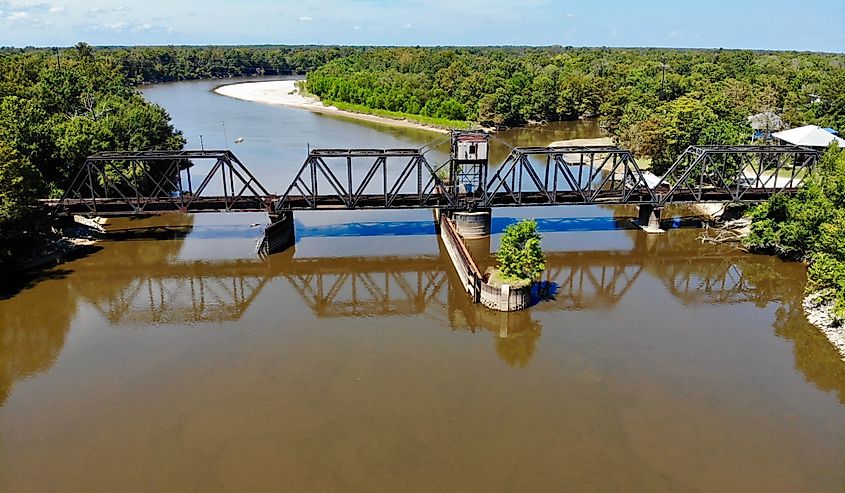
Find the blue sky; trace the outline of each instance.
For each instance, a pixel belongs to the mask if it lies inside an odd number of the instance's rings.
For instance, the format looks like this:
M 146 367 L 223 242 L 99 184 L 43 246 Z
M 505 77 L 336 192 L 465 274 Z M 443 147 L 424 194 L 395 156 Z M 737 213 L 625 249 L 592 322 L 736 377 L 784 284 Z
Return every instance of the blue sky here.
M 94 44 L 317 44 L 416 45 L 536 45 L 708 47 L 805 50 L 845 52 L 845 0 L 700 0 L 696 1 L 550 0 L 316 0 L 235 2 L 219 0 L 0 0 L 0 46 L 39 46 L 70 45 L 82 40 Z

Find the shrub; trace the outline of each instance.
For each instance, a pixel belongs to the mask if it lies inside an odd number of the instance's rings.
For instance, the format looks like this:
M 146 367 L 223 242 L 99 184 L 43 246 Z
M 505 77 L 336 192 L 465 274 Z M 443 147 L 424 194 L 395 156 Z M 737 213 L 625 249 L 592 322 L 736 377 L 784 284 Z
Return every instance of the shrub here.
M 524 220 L 510 225 L 505 230 L 496 256 L 498 263 L 498 277 L 506 281 L 518 283 L 529 283 L 538 279 L 540 274 L 545 270 L 545 257 L 540 245 L 541 237 L 537 230 L 536 220 Z

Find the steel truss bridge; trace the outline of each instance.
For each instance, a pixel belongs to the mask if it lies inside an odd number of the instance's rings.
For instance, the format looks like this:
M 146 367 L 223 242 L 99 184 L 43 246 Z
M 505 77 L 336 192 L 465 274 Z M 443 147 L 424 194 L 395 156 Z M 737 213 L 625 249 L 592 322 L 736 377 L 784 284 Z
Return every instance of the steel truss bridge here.
M 427 149 L 312 149 L 287 188 L 280 194 L 271 194 L 230 150 L 103 152 L 90 156 L 78 171 L 61 200 L 45 200 L 57 213 L 91 215 L 123 215 L 177 212 L 242 211 L 286 212 L 299 210 L 436 208 L 458 210 L 512 206 L 640 204 L 660 207 L 671 203 L 761 201 L 777 193 L 794 193 L 807 178 L 818 161 L 820 152 L 806 147 L 774 146 L 692 146 L 685 150 L 662 178 L 649 177 L 640 169 L 630 151 L 614 146 L 515 147 L 500 165 L 481 166 L 478 186 L 470 190 L 455 184 L 451 160 L 436 167 L 427 160 Z M 190 172 L 196 160 L 214 163 L 195 189 Z

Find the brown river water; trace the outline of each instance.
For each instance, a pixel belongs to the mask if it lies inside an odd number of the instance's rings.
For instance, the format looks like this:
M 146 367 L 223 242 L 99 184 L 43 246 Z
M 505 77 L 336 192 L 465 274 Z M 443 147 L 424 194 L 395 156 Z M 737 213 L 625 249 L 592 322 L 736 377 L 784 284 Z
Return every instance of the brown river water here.
M 554 284 L 553 297 L 517 314 L 496 313 L 468 302 L 426 211 L 296 213 L 297 245 L 264 261 L 253 255 L 261 214 L 222 214 L 117 220 L 109 227 L 120 235 L 0 297 L 0 491 L 688 491 L 845 492 L 845 363 L 801 312 L 805 267 L 698 241 L 700 229 L 686 227 L 651 236 L 629 226 L 633 210 L 625 208 L 571 207 L 494 210 L 493 236 L 470 247 L 487 264 L 505 225 L 525 216 L 538 218 L 548 256 L 546 278 Z M 273 192 L 283 188 L 304 158 L 306 146 L 419 147 L 437 134 L 358 123 L 297 110 L 232 100 L 209 93 L 211 81 L 154 86 L 145 95 L 167 108 L 194 148 L 201 133 L 207 148 L 224 146 L 223 120 L 229 140 L 244 138 L 233 150 Z M 502 139 L 521 146 L 597 134 L 595 123 L 582 122 L 503 132 Z

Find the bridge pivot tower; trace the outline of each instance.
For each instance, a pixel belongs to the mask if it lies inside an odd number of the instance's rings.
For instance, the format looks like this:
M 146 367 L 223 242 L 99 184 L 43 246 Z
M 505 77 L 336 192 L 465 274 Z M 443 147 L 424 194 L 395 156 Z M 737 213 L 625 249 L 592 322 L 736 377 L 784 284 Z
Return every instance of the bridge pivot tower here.
M 476 197 L 482 195 L 487 176 L 489 149 L 489 133 L 483 132 L 452 131 L 451 136 L 451 149 L 450 182 L 453 186 L 455 195 L 464 197 L 464 201 L 471 209 Z

